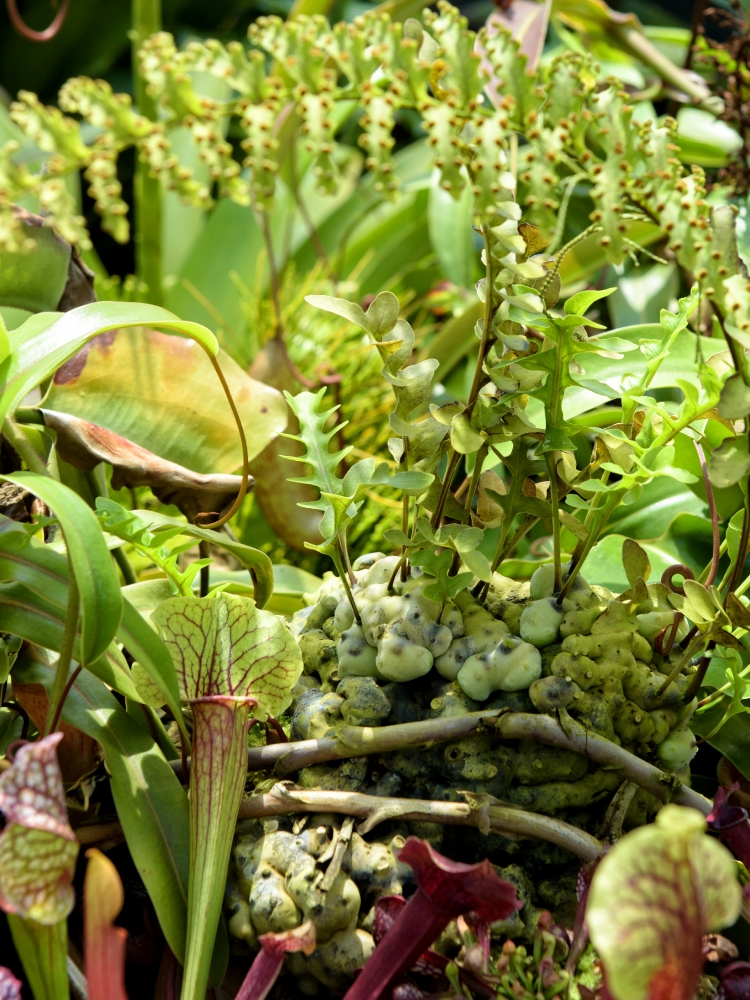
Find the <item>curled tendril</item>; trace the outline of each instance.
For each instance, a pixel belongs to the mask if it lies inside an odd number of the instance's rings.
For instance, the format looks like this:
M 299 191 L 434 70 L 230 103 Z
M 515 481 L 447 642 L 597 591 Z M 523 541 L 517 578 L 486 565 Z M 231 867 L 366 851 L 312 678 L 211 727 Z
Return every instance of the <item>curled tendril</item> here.
M 240 439 L 242 454 L 242 483 L 236 499 L 228 511 L 222 515 L 217 512 L 201 512 L 194 517 L 194 523 L 199 526 L 208 527 L 214 530 L 224 525 L 237 513 L 247 493 L 249 482 L 249 463 L 247 443 L 242 422 L 230 389 L 223 372 L 216 357 L 207 352 L 208 356 L 221 383 L 236 423 Z
M 66 18 L 70 4 L 70 0 L 64 0 L 51 23 L 46 29 L 39 31 L 30 28 L 24 21 L 19 12 L 16 0 L 6 0 L 6 7 L 11 24 L 18 33 L 30 41 L 41 43 L 49 41 L 58 34 Z
M 674 576 L 682 576 L 684 580 L 695 580 L 694 572 L 688 567 L 683 564 L 673 564 L 666 569 L 662 575 L 661 582 L 671 591 L 682 596 L 685 596 L 684 586 L 673 583 Z

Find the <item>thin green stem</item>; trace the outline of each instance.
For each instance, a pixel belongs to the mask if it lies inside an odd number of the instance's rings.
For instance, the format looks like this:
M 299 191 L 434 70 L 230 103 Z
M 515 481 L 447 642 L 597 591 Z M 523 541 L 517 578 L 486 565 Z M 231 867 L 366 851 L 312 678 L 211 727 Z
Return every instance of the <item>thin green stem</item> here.
M 69 590 L 65 624 L 63 634 L 61 647 L 51 692 L 50 692 L 45 735 L 49 735 L 52 731 L 52 725 L 59 716 L 58 707 L 61 707 L 66 688 L 77 631 L 80 599 L 76 581 L 72 567 L 69 563 Z
M 700 108 L 716 116 L 721 114 L 725 104 L 719 97 L 712 94 L 706 83 L 677 66 L 652 43 L 640 30 L 629 23 L 611 23 L 607 29 L 639 59 L 653 70 L 666 82 L 685 94 Z
M 338 548 L 334 548 L 331 554 L 341 581 L 353 612 L 357 624 L 361 626 L 361 617 L 352 592 L 347 574 L 344 567 Z
M 508 543 L 499 544 L 491 567 L 493 575 L 502 563 L 514 550 L 523 537 L 538 523 L 539 519 L 536 515 L 528 515 L 525 520 L 516 530 Z M 482 603 L 486 598 L 489 591 L 490 582 L 486 582 L 474 593 Z M 507 537 L 507 530 L 504 536 Z
M 580 554 L 574 553 L 566 581 L 557 600 L 562 601 L 569 591 L 580 572 L 585 561 L 598 539 L 612 512 L 619 503 L 623 491 L 616 491 L 612 495 L 600 514 L 597 524 L 589 527 L 589 535 L 584 544 Z
M 467 413 L 471 414 L 479 392 L 485 356 L 487 352 L 492 329 L 494 292 L 493 286 L 494 276 L 492 263 L 493 261 L 488 233 L 488 222 L 482 221 L 482 227 L 485 251 L 486 282 L 482 336 L 475 370 L 467 404 Z
M 42 457 L 33 446 L 23 431 L 9 415 L 4 419 L 2 432 L 29 470 L 44 476 L 49 476 L 48 468 Z
M 697 710 L 699 712 L 706 708 L 725 693 L 733 686 L 733 682 L 728 682 L 723 685 L 704 698 L 698 703 Z M 750 664 L 736 676 L 743 678 L 750 673 Z
M 149 297 L 152 304 L 161 305 L 163 296 L 162 251 L 162 191 L 160 178 L 151 176 L 147 163 L 137 158 L 134 185 L 135 215 L 135 228 L 134 239 L 138 277 L 149 287 Z M 158 111 L 154 100 L 147 92 L 147 83 L 139 71 L 138 50 L 148 37 L 161 29 L 161 0 L 132 0 L 131 17 L 132 67 L 135 102 L 140 113 L 154 122 L 158 119 Z
M 549 489 L 552 518 L 554 579 L 553 590 L 554 595 L 560 595 L 562 586 L 561 535 L 559 513 L 559 496 L 555 458 L 556 452 L 547 452 L 545 458 L 550 478 Z
M 441 519 L 452 480 L 460 457 L 458 452 L 453 451 L 448 463 L 444 479 L 432 519 L 431 520 L 431 525 L 433 529 L 437 528 Z
M 206 565 L 201 567 L 200 572 L 199 594 L 201 598 L 207 597 L 209 592 L 210 566 Z M 202 540 L 199 543 L 199 557 L 201 560 L 210 558 L 209 542 Z
M 702 634 L 698 633 L 688 647 L 678 662 L 664 681 L 658 692 L 659 698 L 663 697 L 671 683 L 673 682 L 698 651 L 704 645 L 705 640 Z
M 489 446 L 486 444 L 481 446 L 475 460 L 475 464 L 469 484 L 464 507 L 467 515 L 469 521 L 474 498 L 482 471 L 483 465 L 488 453 Z
M 119 546 L 112 550 L 112 555 L 122 574 L 125 586 L 133 585 L 138 582 L 136 574 L 130 561 L 122 546 Z

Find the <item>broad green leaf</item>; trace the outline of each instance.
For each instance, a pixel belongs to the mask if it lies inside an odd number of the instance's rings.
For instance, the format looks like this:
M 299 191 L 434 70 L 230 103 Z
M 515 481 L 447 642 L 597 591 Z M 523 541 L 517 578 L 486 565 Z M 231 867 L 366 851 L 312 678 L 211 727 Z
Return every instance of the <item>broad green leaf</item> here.
M 68 563 L 64 557 L 17 527 L 0 532 L 0 578 L 17 581 L 22 586 L 6 584 L 0 595 L 0 617 L 7 631 L 59 652 L 61 644 L 68 597 Z M 161 704 L 166 704 L 179 724 L 183 726 L 176 675 L 167 650 L 157 635 L 129 602 L 125 593 L 122 598 L 122 616 L 115 634 L 162 693 Z M 128 698 L 142 700 L 125 661 L 115 644 L 111 643 L 103 656 L 89 663 L 86 667 L 100 679 Z M 154 581 L 149 584 L 136 586 L 151 586 L 162 581 Z
M 5 249 L 0 250 L 0 305 L 26 310 L 32 313 L 48 312 L 56 309 L 65 289 L 71 253 L 71 248 L 66 242 L 60 239 L 50 226 L 24 226 L 24 235 L 31 237 L 36 244 L 32 252 L 13 253 Z
M 302 670 L 301 653 L 286 624 L 274 614 L 259 610 L 251 599 L 225 594 L 207 598 L 172 598 L 159 605 L 151 616 L 152 622 L 160 628 L 175 665 L 183 700 L 189 701 L 217 696 L 256 701 L 253 714 L 260 718 L 281 715 L 291 702 L 291 691 Z
M 117 573 L 99 525 L 89 506 L 72 490 L 51 478 L 28 472 L 20 472 L 3 478 L 20 486 L 42 499 L 50 508 L 60 523 L 64 536 L 71 568 L 79 590 L 80 602 L 81 662 L 86 666 L 103 654 L 116 634 L 122 613 L 122 601 Z
M 340 298 L 324 295 L 306 295 L 306 301 L 313 306 L 338 315 L 359 327 L 378 341 L 395 327 L 399 317 L 399 305 L 397 297 L 391 292 L 383 291 L 378 294 L 365 312 L 359 305 Z
M 56 653 L 60 653 L 65 621 L 65 608 L 46 599 L 20 583 L 6 583 L 0 590 L 0 628 L 29 642 L 35 642 Z M 110 687 L 127 698 L 141 700 L 127 663 L 116 645 L 111 643 L 104 655 L 88 663 L 86 669 Z M 78 661 L 80 653 L 80 640 L 77 636 L 73 648 L 73 658 Z
M 428 224 L 431 243 L 446 278 L 460 288 L 472 288 L 476 277 L 475 272 L 480 258 L 474 242 L 473 221 L 473 205 L 474 199 L 471 184 L 465 184 L 458 197 L 454 199 L 450 193 L 441 187 L 441 173 L 435 169 L 429 194 L 428 213 Z
M 750 389 L 740 373 L 735 373 L 723 384 L 718 410 L 719 414 L 727 420 L 737 420 L 744 419 L 750 411 Z
M 94 302 L 61 314 L 42 313 L 31 318 L 10 333 L 11 355 L 0 367 L 0 374 L 4 387 L 0 397 L 0 420 L 15 409 L 29 392 L 52 374 L 85 344 L 99 334 L 125 327 L 146 325 L 153 328 L 170 330 L 192 338 L 214 356 L 218 350 L 218 344 L 213 334 L 200 324 L 185 322 L 163 308 L 143 303 Z
M 736 874 L 736 863 L 727 849 L 706 834 L 706 821 L 698 811 L 668 804 L 658 813 L 656 822 L 628 833 L 601 861 L 592 880 L 586 913 L 590 936 L 605 968 L 608 990 L 616 1000 L 643 1000 L 660 994 L 687 1000 L 693 996 L 704 965 L 701 944 L 704 933 L 719 930 L 734 923 L 740 912 L 742 893 Z
M 731 438 L 727 438 L 713 453 L 709 463 L 709 477 L 713 485 L 720 489 L 730 487 L 745 477 L 750 469 L 750 457 L 746 435 Z
M 666 532 L 656 539 L 639 538 L 639 543 L 646 553 L 652 568 L 652 579 L 659 579 L 667 568 L 677 562 L 685 563 L 698 575 L 711 557 L 711 527 L 709 521 L 686 513 L 674 519 Z M 630 586 L 622 564 L 622 546 L 626 538 L 616 532 L 606 536 L 595 545 L 585 563 L 584 574 L 586 578 L 619 594 Z
M 242 465 L 242 453 L 236 424 L 224 392 L 206 352 L 198 343 L 145 327 L 121 330 L 95 340 L 56 373 L 42 405 L 47 409 L 62 412 L 103 427 L 162 458 L 201 474 L 232 474 Z M 287 426 L 287 410 L 279 391 L 250 377 L 221 349 L 216 355 L 238 410 L 246 436 L 250 461 L 255 457 Z
M 479 450 L 486 441 L 485 437 L 476 432 L 471 426 L 468 417 L 462 413 L 454 417 L 451 429 L 451 443 L 454 449 L 461 454 L 471 454 Z
M 649 263 L 638 267 L 627 268 L 625 272 L 618 280 L 616 290 L 607 304 L 613 327 L 628 327 L 638 324 L 658 323 L 661 309 L 666 309 L 679 292 L 679 277 L 677 264 L 667 264 Z
M 676 154 L 683 163 L 715 168 L 726 166 L 730 157 L 741 149 L 742 140 L 738 132 L 712 114 L 699 108 L 685 108 L 680 109 L 677 115 L 678 125 L 674 141 L 679 148 Z
M 685 595 L 690 603 L 697 611 L 702 616 L 702 620 L 711 621 L 716 615 L 717 610 L 712 601 L 705 587 L 697 581 L 691 580 L 685 580 L 684 585 Z
M 20 748 L 11 767 L 0 776 L 0 808 L 6 819 L 6 825 L 0 837 L 0 908 L 45 925 L 52 925 L 66 919 L 73 907 L 75 899 L 72 882 L 79 845 L 68 819 L 61 773 L 57 760 L 57 745 L 63 737 L 63 733 L 55 733 Z
M 631 539 L 627 539 L 623 542 L 622 553 L 622 559 L 625 572 L 631 587 L 635 587 L 638 578 L 642 578 L 647 583 L 650 574 L 651 568 L 647 553 L 639 544 Z
M 84 672 L 74 682 L 63 706 L 62 719 L 99 742 L 104 749 L 114 802 L 132 857 L 148 891 L 167 941 L 178 959 L 184 957 L 186 927 L 189 837 L 187 797 L 176 776 L 149 734 L 131 718 L 102 683 Z M 54 665 L 42 650 L 29 646 L 21 653 L 13 669 L 13 676 L 23 683 L 41 683 L 49 692 L 54 678 Z
M 699 737 L 708 738 L 708 743 L 731 761 L 745 777 L 750 779 L 750 713 L 746 711 L 731 716 L 720 726 L 730 706 L 730 698 L 726 696 L 720 698 L 705 711 L 702 711 L 691 719 L 690 728 Z M 726 651 L 724 655 L 728 655 L 730 651 Z

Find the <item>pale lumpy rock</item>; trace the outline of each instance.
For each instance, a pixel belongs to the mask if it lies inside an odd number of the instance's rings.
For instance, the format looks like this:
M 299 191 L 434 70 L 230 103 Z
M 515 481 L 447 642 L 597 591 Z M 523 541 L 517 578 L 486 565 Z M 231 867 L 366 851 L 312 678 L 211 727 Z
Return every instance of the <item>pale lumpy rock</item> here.
M 474 655 L 466 661 L 457 676 L 457 680 L 463 691 L 471 698 L 478 701 L 486 701 L 494 691 L 512 692 L 525 690 L 542 675 L 542 659 L 538 649 L 530 644 L 509 634 L 499 642 L 495 648 L 490 651 Z

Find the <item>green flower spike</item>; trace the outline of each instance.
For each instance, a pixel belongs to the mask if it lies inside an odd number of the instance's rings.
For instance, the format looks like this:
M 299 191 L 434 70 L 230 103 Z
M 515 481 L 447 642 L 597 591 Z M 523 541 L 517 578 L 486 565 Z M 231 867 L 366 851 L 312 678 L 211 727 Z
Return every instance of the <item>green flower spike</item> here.
M 205 996 L 213 943 L 219 920 L 235 822 L 244 788 L 247 766 L 247 737 L 250 706 L 256 718 L 277 717 L 291 704 L 291 690 L 303 670 L 300 650 L 282 619 L 271 613 L 258 610 L 253 600 L 220 592 L 209 598 L 178 597 L 164 601 L 151 615 L 170 651 L 176 669 L 182 700 L 192 707 L 194 720 L 193 761 L 190 778 L 190 868 L 187 943 L 181 1000 L 201 1000 Z

